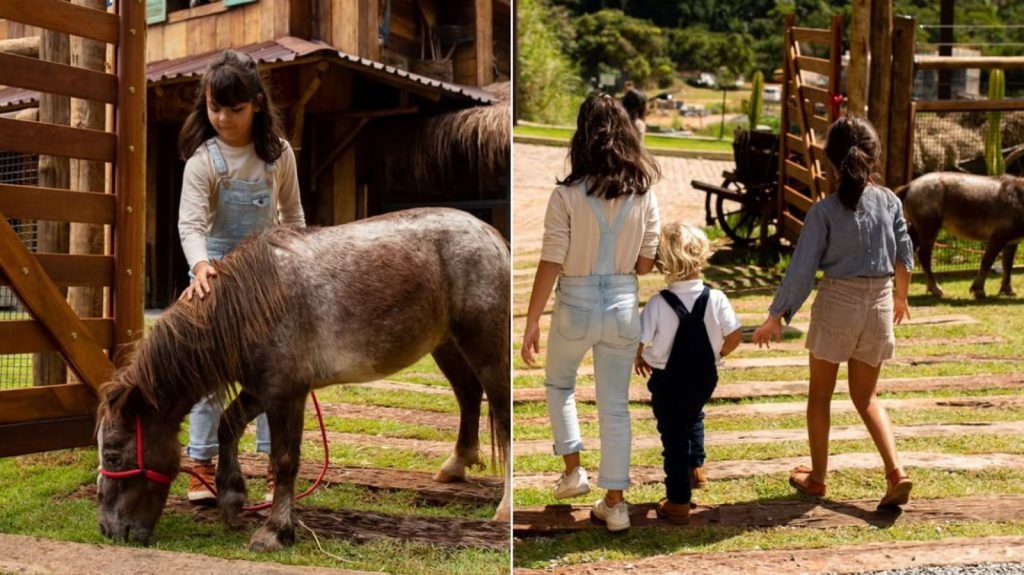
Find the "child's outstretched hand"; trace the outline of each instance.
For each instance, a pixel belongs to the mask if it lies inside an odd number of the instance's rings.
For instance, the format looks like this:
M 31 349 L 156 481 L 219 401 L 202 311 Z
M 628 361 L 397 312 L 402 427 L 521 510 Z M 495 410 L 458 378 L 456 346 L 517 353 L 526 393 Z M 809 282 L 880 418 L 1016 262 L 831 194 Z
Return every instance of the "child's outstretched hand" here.
M 194 295 L 202 299 L 211 292 L 212 284 L 209 279 L 217 276 L 217 272 L 213 265 L 205 261 L 203 261 L 197 264 L 194 272 L 195 278 L 191 284 L 185 289 L 179 298 L 181 300 L 192 301 Z
M 643 357 L 638 353 L 635 359 L 634 366 L 636 374 L 644 377 L 648 377 L 652 372 L 653 369 Z
M 534 354 L 539 353 L 540 328 L 538 323 L 528 321 L 523 336 L 521 351 L 521 357 L 527 366 L 533 367 L 534 363 Z
M 908 300 L 906 296 L 894 296 L 893 300 L 894 306 L 894 315 L 893 319 L 895 325 L 900 325 L 903 319 L 909 319 L 911 318 Z
M 782 338 L 782 332 L 781 317 L 777 317 L 769 316 L 755 331 L 753 335 L 753 341 L 759 348 L 763 346 L 770 348 L 770 342 L 774 339 L 781 342 Z

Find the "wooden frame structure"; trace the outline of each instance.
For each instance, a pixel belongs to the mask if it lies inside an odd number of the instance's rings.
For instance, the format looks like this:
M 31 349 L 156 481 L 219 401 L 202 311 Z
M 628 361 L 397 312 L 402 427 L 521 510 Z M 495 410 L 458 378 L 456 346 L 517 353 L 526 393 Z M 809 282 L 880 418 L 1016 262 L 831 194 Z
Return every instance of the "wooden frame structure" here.
M 830 186 L 824 170 L 827 163 L 824 152 L 823 139 L 825 133 L 838 114 L 842 58 L 842 16 L 833 16 L 830 29 L 816 29 L 795 27 L 795 15 L 788 15 L 786 21 L 784 41 L 785 55 L 785 72 L 779 159 L 779 219 L 783 236 L 794 243 L 802 230 L 804 216 L 811 206 L 830 192 Z M 829 51 L 829 59 L 802 54 L 801 43 L 827 47 Z M 805 75 L 809 71 L 828 81 L 827 89 L 810 83 Z
M 91 71 L 10 54 L 0 54 L 0 84 L 104 102 L 114 107 L 114 133 L 4 118 L 0 118 L 0 149 L 84 159 L 111 164 L 112 195 L 100 190 L 67 190 L 0 184 L 0 281 L 13 289 L 34 319 L 0 322 L 0 354 L 59 351 L 81 383 L 0 391 L 0 457 L 92 444 L 97 394 L 101 385 L 108 380 L 124 350 L 142 336 L 143 261 L 145 200 L 146 100 L 145 55 L 145 5 L 137 0 L 118 0 L 115 12 L 98 11 L 59 0 L 3 0 L 0 4 L 0 18 L 111 44 L 114 48 L 115 74 Z M 8 223 L 13 217 L 109 225 L 112 241 L 106 255 L 32 254 Z M 58 288 L 70 285 L 107 286 L 109 317 L 78 318 Z

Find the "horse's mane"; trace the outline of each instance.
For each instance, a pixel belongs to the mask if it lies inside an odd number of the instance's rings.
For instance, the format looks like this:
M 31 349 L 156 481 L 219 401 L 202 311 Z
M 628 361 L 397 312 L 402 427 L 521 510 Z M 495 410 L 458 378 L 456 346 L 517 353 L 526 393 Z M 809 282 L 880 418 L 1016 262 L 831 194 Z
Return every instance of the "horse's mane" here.
M 195 296 L 192 301 L 178 301 L 166 311 L 137 345 L 127 365 L 116 372 L 111 382 L 104 387 L 97 422 L 108 415 L 121 413 L 132 389 L 138 389 L 147 403 L 160 410 L 162 399 L 184 397 L 193 401 L 222 390 L 239 379 L 245 366 L 251 365 L 255 357 L 254 351 L 264 344 L 271 331 L 284 317 L 286 310 L 286 292 L 281 282 L 274 252 L 275 247 L 281 247 L 285 240 L 303 232 L 288 228 L 275 228 L 242 243 L 223 260 L 216 263 L 217 275 L 212 281 L 212 290 L 203 300 Z

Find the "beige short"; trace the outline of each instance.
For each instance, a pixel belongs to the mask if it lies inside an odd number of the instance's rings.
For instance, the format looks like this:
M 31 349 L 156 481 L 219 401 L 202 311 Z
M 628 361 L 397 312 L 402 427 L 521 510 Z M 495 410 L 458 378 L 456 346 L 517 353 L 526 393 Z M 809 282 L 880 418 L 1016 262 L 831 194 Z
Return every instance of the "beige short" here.
M 871 278 L 861 277 L 837 279 L 826 277 L 819 283 L 816 297 L 811 309 L 811 320 L 805 346 L 817 358 L 835 363 L 840 363 L 853 359 L 875 366 L 895 356 L 895 341 L 893 322 L 892 277 Z

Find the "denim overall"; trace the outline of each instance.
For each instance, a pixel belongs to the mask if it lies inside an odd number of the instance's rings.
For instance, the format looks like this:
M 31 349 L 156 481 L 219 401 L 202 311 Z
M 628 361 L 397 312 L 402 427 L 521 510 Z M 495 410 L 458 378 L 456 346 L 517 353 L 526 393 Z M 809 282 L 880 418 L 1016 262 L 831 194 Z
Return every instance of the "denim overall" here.
M 575 401 L 576 372 L 586 352 L 593 348 L 594 372 L 599 420 L 601 455 L 598 486 L 613 490 L 627 489 L 630 484 L 629 473 L 631 438 L 628 391 L 633 361 L 639 344 L 638 284 L 635 274 L 614 274 L 614 259 L 617 235 L 631 209 L 635 195 L 630 194 L 619 210 L 615 222 L 610 226 L 597 197 L 587 196 L 601 230 L 599 246 L 590 276 L 563 276 L 559 279 L 548 344 L 545 378 L 546 397 L 554 438 L 554 454 L 565 455 L 582 451 L 582 445 Z
M 662 443 L 667 497 L 671 503 L 686 503 L 691 502 L 690 469 L 694 464 L 690 435 L 696 428 L 704 407 L 715 389 L 718 379 L 716 359 L 703 321 L 710 295 L 710 290 L 706 285 L 689 312 L 675 294 L 666 289 L 660 293 L 678 316 L 679 324 L 665 369 L 654 369 L 647 386 L 652 395 L 652 405 Z M 702 437 L 693 439 L 703 444 Z M 704 428 L 700 425 L 701 437 Z
M 228 166 L 214 137 L 205 142 L 218 175 L 218 197 L 216 218 L 207 241 L 208 258 L 212 261 L 221 259 L 235 247 L 250 233 L 262 231 L 273 226 L 276 219 L 276 206 L 273 200 L 273 163 L 265 163 L 265 176 L 253 181 L 240 180 L 228 178 Z M 188 453 L 193 459 L 208 460 L 218 453 L 217 432 L 222 409 L 221 403 L 207 396 L 194 405 L 191 411 Z M 265 413 L 257 416 L 257 452 L 270 454 L 269 427 Z M 190 270 L 190 278 L 195 278 Z

